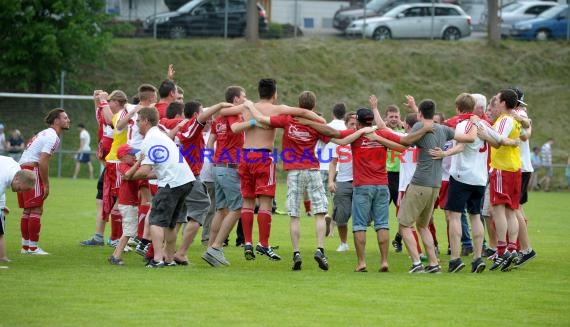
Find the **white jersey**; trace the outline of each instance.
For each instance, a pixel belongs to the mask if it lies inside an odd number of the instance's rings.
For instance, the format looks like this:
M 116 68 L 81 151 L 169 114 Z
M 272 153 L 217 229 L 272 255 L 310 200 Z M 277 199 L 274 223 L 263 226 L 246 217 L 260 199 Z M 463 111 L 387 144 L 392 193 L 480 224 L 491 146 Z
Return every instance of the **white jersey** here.
M 444 157 L 442 160 L 442 181 L 449 181 L 452 158 L 450 157 Z M 454 146 L 455 142 L 454 140 L 450 140 L 445 143 L 443 149 L 441 150 L 445 151 L 452 148 Z
M 473 143 L 464 143 L 464 147 L 463 151 L 453 156 L 451 165 L 450 174 L 454 179 L 462 183 L 470 185 L 485 186 L 487 183 L 488 176 L 487 169 L 487 159 L 488 157 L 487 144 L 477 136 Z M 461 135 L 468 134 L 471 128 L 476 128 L 470 120 L 465 120 L 457 124 L 455 133 Z
M 348 182 L 353 180 L 352 160 L 352 156 L 351 147 L 347 145 L 343 146 L 338 146 L 332 154 L 333 158 L 337 158 L 337 170 L 338 172 L 336 178 L 336 182 Z
M 136 123 L 138 117 L 138 113 L 135 113 L 129 120 L 127 126 L 128 130 L 127 135 L 127 144 L 136 149 L 140 149 L 144 137 L 140 134 L 138 126 Z M 130 104 L 126 104 L 125 108 L 128 113 L 132 111 L 136 108 L 136 105 Z
M 520 145 L 521 163 L 521 172 L 533 172 L 534 170 L 532 166 L 531 159 L 531 154 L 529 140 L 521 141 Z M 526 110 L 518 108 L 514 110 L 514 113 L 524 118 L 528 118 Z M 521 127 L 521 136 L 527 131 Z
M 11 186 L 12 181 L 16 173 L 21 170 L 20 166 L 13 158 L 4 156 L 0 156 L 0 167 L 3 167 L 0 170 L 0 197 L 4 196 L 5 189 Z M 0 209 L 4 206 L 0 204 Z
M 19 162 L 20 164 L 27 163 L 38 163 L 42 152 L 52 155 L 57 148 L 59 144 L 60 140 L 55 130 L 50 127 L 36 134 L 27 146 L 21 157 Z
M 84 129 L 80 132 L 80 140 L 83 144 L 83 147 L 81 148 L 81 152 L 89 152 L 91 151 L 90 144 L 90 135 L 88 131 Z
M 328 171 L 330 161 L 332 160 L 331 154 L 334 154 L 337 150 L 338 145 L 334 143 L 330 142 L 325 144 L 320 140 L 318 140 L 315 150 L 316 157 L 323 160 L 319 160 L 320 164 L 320 170 L 324 170 Z M 343 120 L 334 119 L 326 125 L 333 128 L 337 130 L 345 130 L 346 126 Z M 319 156 L 317 151 L 321 150 L 321 155 Z M 337 165 L 337 172 L 340 167 L 341 166 Z
M 399 180 L 399 186 L 398 191 L 405 192 L 408 186 L 412 179 L 416 169 L 417 163 L 414 159 L 414 155 L 415 151 L 408 151 L 410 150 L 404 152 L 402 156 L 400 161 Z M 411 149 L 416 147 L 410 147 Z
M 156 173 L 159 187 L 164 187 L 168 185 L 173 188 L 194 181 L 195 177 L 186 161 L 181 159 L 180 151 L 176 144 L 156 126 L 150 129 L 146 134 L 141 147 L 141 151 L 145 154 L 145 158 L 141 164 L 144 165 L 151 165 Z

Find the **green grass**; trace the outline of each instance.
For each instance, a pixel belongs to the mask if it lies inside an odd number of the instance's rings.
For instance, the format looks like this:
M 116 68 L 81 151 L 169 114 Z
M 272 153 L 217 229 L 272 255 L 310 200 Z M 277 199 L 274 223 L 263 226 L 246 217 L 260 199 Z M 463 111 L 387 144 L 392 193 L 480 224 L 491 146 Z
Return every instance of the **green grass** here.
M 522 269 L 508 273 L 486 271 L 481 275 L 472 275 L 466 269 L 458 274 L 424 275 L 408 275 L 407 270 L 410 263 L 406 255 L 390 252 L 390 274 L 378 274 L 378 250 L 371 229 L 368 233 L 367 255 L 368 273 L 354 273 L 356 258 L 353 245 L 348 253 L 335 253 L 339 237 L 327 238 L 326 248 L 331 268 L 328 272 L 321 271 L 311 257 L 315 247 L 313 219 L 302 217 L 301 251 L 304 256 L 303 271 L 291 272 L 291 248 L 288 230 L 288 216 L 274 215 L 271 242 L 280 246 L 278 251 L 285 259 L 280 262 L 271 262 L 261 256 L 251 263 L 244 260 L 242 249 L 231 246 L 224 250 L 232 266 L 215 270 L 199 259 L 204 247 L 194 243 L 188 254 L 193 266 L 156 270 L 144 268 L 140 256 L 133 253 L 125 254 L 125 267 L 110 266 L 105 259 L 113 252 L 110 247 L 84 248 L 77 243 L 93 234 L 95 182 L 86 180 L 53 179 L 43 219 L 41 246 L 52 254 L 44 257 L 19 254 L 19 214 L 14 193 L 8 193 L 8 204 L 12 211 L 7 220 L 7 236 L 8 254 L 13 261 L 6 264 L 10 269 L 0 269 L 0 280 L 2 284 L 1 326 L 105 326 L 118 325 L 165 326 L 395 326 L 418 325 L 441 326 L 507 326 L 518 325 L 563 326 L 570 322 L 570 286 L 567 243 L 567 193 L 532 193 L 526 210 L 529 218 L 529 235 L 539 257 Z M 441 247 L 446 246 L 444 217 L 438 210 L 436 220 Z M 284 209 L 285 183 L 280 183 L 278 191 L 278 206 Z M 391 207 L 392 235 L 395 228 L 395 218 Z M 447 267 L 448 257 L 442 254 L 442 266 Z

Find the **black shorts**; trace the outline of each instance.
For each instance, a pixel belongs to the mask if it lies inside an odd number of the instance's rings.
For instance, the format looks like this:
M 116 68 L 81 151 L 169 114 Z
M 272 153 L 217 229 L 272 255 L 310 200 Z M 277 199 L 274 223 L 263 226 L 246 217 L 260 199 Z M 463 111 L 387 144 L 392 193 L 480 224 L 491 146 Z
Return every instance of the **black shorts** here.
M 186 212 L 185 199 L 192 189 L 193 182 L 190 182 L 177 187 L 171 188 L 168 185 L 164 187 L 159 187 L 157 192 L 152 201 L 152 208 L 149 217 L 149 224 L 161 227 L 175 228 L 176 224 L 182 217 L 186 218 Z
M 0 235 L 4 235 L 5 233 L 5 217 L 3 213 L 3 212 L 0 211 Z
M 528 188 L 528 184 L 529 184 L 532 173 L 530 172 L 522 172 L 521 187 L 521 197 L 519 202 L 521 205 L 527 203 L 528 201 L 528 191 L 527 193 Z
M 397 206 L 398 197 L 399 191 L 399 172 L 389 172 L 387 173 L 388 177 L 388 185 L 390 196 L 390 201 L 392 202 Z
M 76 157 L 77 162 L 82 163 L 88 163 L 91 161 L 90 158 L 90 153 L 88 152 L 80 152 L 82 153 L 78 153 Z
M 103 185 L 104 181 L 105 169 L 103 169 L 103 170 L 99 177 L 97 185 L 97 192 L 96 199 L 101 200 L 103 199 Z
M 456 212 L 462 212 L 466 207 L 469 214 L 480 214 L 481 212 L 482 200 L 483 202 L 486 187 L 484 186 L 471 185 L 460 182 L 456 180 L 451 176 L 450 177 L 448 189 L 447 200 L 445 206 L 445 210 Z

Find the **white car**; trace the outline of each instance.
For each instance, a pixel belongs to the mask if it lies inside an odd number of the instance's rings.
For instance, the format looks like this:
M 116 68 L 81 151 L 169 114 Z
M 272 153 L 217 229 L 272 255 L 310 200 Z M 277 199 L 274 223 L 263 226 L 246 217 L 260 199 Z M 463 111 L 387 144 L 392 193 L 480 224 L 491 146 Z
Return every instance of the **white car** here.
M 472 30 L 471 19 L 459 6 L 448 4 L 425 4 L 418 3 L 414 4 L 401 5 L 391 10 L 382 16 L 359 20 L 353 22 L 346 31 L 347 34 L 360 35 L 364 32 L 365 37 L 380 40 L 395 38 L 433 38 L 449 40 L 456 40 L 471 35 Z
M 501 35 L 506 37 L 510 35 L 513 24 L 521 21 L 535 18 L 543 12 L 559 4 L 557 2 L 549 1 L 525 1 L 523 2 L 514 2 L 507 5 L 502 8 L 499 15 L 499 20 L 501 24 Z

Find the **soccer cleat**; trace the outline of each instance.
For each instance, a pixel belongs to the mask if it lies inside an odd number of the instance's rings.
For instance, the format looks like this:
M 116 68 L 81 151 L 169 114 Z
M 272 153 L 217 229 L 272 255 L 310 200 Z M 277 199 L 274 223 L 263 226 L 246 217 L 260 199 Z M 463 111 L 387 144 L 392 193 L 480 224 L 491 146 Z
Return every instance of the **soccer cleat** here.
M 516 257 L 516 252 L 510 253 L 512 252 L 506 251 L 503 255 L 499 256 L 498 253 L 494 259 L 493 264 L 490 268 L 490 272 L 499 269 L 497 268 L 501 268 L 501 271 L 507 271 L 514 258 Z
M 293 263 L 292 270 L 297 271 L 297 270 L 301 270 L 302 260 L 300 253 L 295 253 L 293 257 Z
M 124 261 L 122 259 L 114 257 L 115 256 L 111 256 L 108 258 L 108 262 L 112 265 L 118 265 L 120 266 L 124 265 Z
M 440 265 L 437 265 L 433 266 L 428 266 L 424 269 L 426 273 L 438 274 L 441 273 L 441 267 Z
M 327 271 L 329 268 L 328 262 L 326 256 L 319 250 L 317 250 L 314 255 L 314 258 L 316 262 L 317 262 L 320 269 Z
M 402 245 L 401 241 L 399 241 L 395 239 L 392 241 L 392 245 L 394 248 L 396 253 L 398 253 L 402 252 Z
M 450 273 L 454 273 L 458 272 L 464 268 L 465 266 L 465 265 L 461 260 L 460 258 L 456 258 L 458 259 L 450 260 L 449 263 L 448 272 Z
M 341 243 L 336 250 L 338 252 L 345 252 L 349 250 L 349 247 L 347 243 Z
M 506 271 L 510 271 L 512 267 L 518 263 L 518 255 L 516 251 L 512 251 L 514 252 L 510 252 L 509 256 L 504 261 L 501 267 L 501 271 L 506 272 Z M 508 251 L 505 253 L 509 253 Z
M 484 252 L 484 256 L 488 258 L 492 257 L 496 252 L 496 250 L 490 248 L 486 248 Z M 494 259 L 490 259 L 488 260 L 492 260 Z
M 164 261 L 157 262 L 153 260 L 150 260 L 146 265 L 145 267 L 150 268 L 164 268 L 165 266 L 165 265 Z
M 127 245 L 132 246 L 137 246 L 139 243 L 138 239 L 135 237 L 130 237 L 127 243 Z
M 148 250 L 148 245 L 146 245 L 146 246 L 141 243 L 139 243 L 135 249 L 135 252 L 140 255 L 143 256 L 145 256 Z
M 178 264 L 174 261 L 170 262 L 164 262 L 164 267 L 176 267 L 177 265 Z
M 90 238 L 92 239 L 85 240 L 80 242 L 80 245 L 85 246 L 102 246 L 104 245 L 104 241 L 102 240 L 97 240 L 94 238 Z
M 533 250 L 532 249 L 529 253 L 525 254 L 522 252 L 521 251 L 518 255 L 517 262 L 513 267 L 514 268 L 519 268 L 526 264 L 529 261 L 535 258 L 536 256 L 536 252 Z
M 411 274 L 414 273 L 423 273 L 425 272 L 424 268 L 421 263 L 419 264 L 413 264 L 410 268 L 408 272 Z
M 49 253 L 38 247 L 34 250 L 29 249 L 27 253 L 29 254 L 36 255 L 48 255 Z
M 111 247 L 116 248 L 119 242 L 119 239 L 113 240 L 109 239 L 107 243 L 107 245 Z
M 244 247 L 244 255 L 247 261 L 248 260 L 253 260 L 255 259 L 255 255 L 253 251 L 253 246 L 250 244 L 245 244 Z
M 273 250 L 271 246 L 267 247 L 267 248 L 262 246 L 261 244 L 257 244 L 256 247 L 256 252 L 257 252 L 262 255 L 268 256 L 269 259 L 275 261 L 280 261 L 281 259 L 281 257 L 273 251 Z
M 472 265 L 471 272 L 474 273 L 481 273 L 485 270 L 486 266 L 481 257 L 478 258 L 472 262 L 471 267 Z

